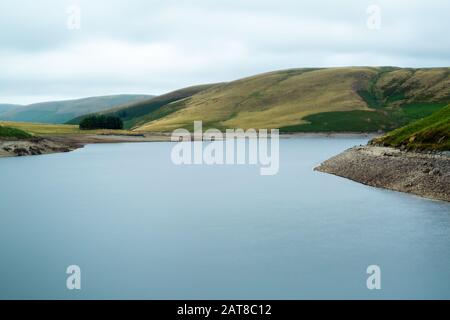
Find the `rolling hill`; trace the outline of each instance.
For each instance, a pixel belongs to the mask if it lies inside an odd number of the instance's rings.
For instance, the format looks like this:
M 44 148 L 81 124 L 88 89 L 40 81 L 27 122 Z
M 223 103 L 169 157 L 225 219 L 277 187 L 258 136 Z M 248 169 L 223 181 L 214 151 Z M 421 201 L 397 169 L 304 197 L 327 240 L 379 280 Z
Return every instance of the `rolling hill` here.
M 132 102 L 140 101 L 152 97 L 148 95 L 113 95 L 107 96 L 92 97 L 74 100 L 56 101 L 39 103 L 23 106 L 16 106 L 6 105 L 4 113 L 1 108 L 0 106 L 0 120 L 9 121 L 19 121 L 45 123 L 64 123 L 74 118 L 82 115 L 109 109 L 116 106 Z
M 133 121 L 128 124 L 138 131 L 171 131 L 177 128 L 192 129 L 193 120 L 203 120 L 204 128 L 212 127 L 220 129 L 233 128 L 279 128 L 283 132 L 311 132 L 348 131 L 359 132 L 388 131 L 429 115 L 450 103 L 450 68 L 405 69 L 393 67 L 350 67 L 346 68 L 294 69 L 272 72 L 254 76 L 227 83 L 213 85 L 183 99 L 159 104 L 145 115 L 141 115 L 139 121 Z M 123 108 L 121 112 L 127 112 L 127 108 Z
M 0 104 L 0 119 L 2 115 L 2 114 L 6 113 L 16 108 L 24 107 L 22 105 L 8 104 Z
M 168 114 L 173 110 L 176 110 L 178 105 L 185 99 L 190 97 L 202 91 L 217 85 L 218 84 L 211 84 L 205 85 L 194 86 L 174 91 L 160 96 L 154 97 L 140 101 L 133 102 L 100 112 L 95 113 L 110 116 L 117 116 L 121 118 L 124 123 L 125 128 L 129 129 L 133 127 L 141 125 L 153 120 L 153 119 L 162 117 Z M 67 122 L 69 124 L 79 124 L 84 117 L 83 115 Z M 163 106 L 167 106 L 163 111 L 159 111 Z

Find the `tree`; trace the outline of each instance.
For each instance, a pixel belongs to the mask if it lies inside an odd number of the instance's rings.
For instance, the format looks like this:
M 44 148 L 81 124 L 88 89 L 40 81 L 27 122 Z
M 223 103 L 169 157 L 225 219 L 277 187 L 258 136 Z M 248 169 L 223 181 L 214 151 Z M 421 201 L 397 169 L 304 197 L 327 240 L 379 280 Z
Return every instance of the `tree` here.
M 104 129 L 123 129 L 123 122 L 119 117 L 115 116 L 93 115 L 94 116 L 89 116 L 84 118 L 80 123 L 79 127 L 81 130 Z

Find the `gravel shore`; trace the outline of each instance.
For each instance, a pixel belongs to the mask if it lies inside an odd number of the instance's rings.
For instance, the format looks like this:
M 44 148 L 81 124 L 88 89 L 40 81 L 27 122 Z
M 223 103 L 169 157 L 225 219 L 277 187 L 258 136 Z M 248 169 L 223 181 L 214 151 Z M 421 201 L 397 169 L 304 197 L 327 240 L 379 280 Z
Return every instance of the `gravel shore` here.
M 315 170 L 347 178 L 370 186 L 389 189 L 397 191 L 410 193 L 432 199 L 450 201 L 450 157 L 449 153 L 433 154 L 407 152 L 392 148 L 373 146 L 360 146 L 349 149 L 338 155 L 320 164 Z

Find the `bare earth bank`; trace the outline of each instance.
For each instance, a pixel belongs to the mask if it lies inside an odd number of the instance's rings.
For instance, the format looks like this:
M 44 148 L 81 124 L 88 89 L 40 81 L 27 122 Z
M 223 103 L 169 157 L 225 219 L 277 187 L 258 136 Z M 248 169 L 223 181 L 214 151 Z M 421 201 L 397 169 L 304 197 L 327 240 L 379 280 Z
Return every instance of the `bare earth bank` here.
M 430 154 L 400 151 L 400 150 L 392 148 L 372 146 L 360 146 L 349 149 L 338 155 L 320 164 L 315 170 L 347 178 L 370 186 L 389 189 L 397 191 L 410 193 L 428 198 L 439 200 L 450 201 L 450 156 L 448 153 Z
M 56 142 L 49 139 L 37 138 L 31 138 L 33 139 L 19 140 L 0 140 L 0 157 L 23 156 L 44 154 L 62 152 L 68 152 L 74 150 L 80 146 L 73 145 L 66 143 Z

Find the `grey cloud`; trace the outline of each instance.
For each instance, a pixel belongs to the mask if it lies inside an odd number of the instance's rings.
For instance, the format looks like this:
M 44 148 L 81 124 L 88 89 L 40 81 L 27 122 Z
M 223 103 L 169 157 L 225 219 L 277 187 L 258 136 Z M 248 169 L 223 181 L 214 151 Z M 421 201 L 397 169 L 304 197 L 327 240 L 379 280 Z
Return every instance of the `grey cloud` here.
M 20 102 L 28 96 L 47 96 L 76 97 L 94 94 L 105 94 L 125 92 L 160 93 L 192 84 L 230 80 L 260 72 L 293 67 L 310 67 L 352 65 L 449 66 L 450 41 L 446 35 L 450 30 L 449 14 L 450 3 L 438 0 L 362 0 L 337 1 L 333 0 L 300 1 L 296 0 L 197 0 L 185 1 L 163 0 L 95 0 L 1 0 L 0 8 L 0 102 Z M 379 4 L 382 10 L 382 27 L 378 32 L 366 28 L 366 8 L 373 3 Z M 69 31 L 66 27 L 66 8 L 72 4 L 78 4 L 82 11 L 82 24 L 80 31 Z M 14 97 L 20 101 L 3 101 L 8 97 Z

